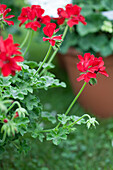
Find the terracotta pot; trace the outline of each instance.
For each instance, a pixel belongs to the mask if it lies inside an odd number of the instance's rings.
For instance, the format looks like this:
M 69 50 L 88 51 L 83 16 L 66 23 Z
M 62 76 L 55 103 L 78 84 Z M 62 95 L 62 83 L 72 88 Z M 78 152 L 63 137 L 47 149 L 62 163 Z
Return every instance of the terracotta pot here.
M 107 73 L 109 74 L 109 78 L 106 77 L 100 74 L 97 75 L 97 77 L 98 83 L 94 86 L 90 86 L 88 83 L 86 86 L 83 92 L 79 98 L 78 100 L 83 107 L 84 107 L 86 111 L 92 113 L 97 116 L 100 117 L 104 118 L 113 117 L 113 56 L 110 56 L 104 59 Z M 67 53 L 68 54 L 64 55 L 60 54 L 60 59 L 63 66 L 64 67 L 66 68 L 71 84 L 74 92 L 76 94 L 79 90 L 83 84 L 83 81 L 79 82 L 76 80 L 80 73 L 77 69 L 77 67 L 76 65 L 79 61 L 77 57 L 78 53 L 79 54 L 74 48 L 70 48 Z

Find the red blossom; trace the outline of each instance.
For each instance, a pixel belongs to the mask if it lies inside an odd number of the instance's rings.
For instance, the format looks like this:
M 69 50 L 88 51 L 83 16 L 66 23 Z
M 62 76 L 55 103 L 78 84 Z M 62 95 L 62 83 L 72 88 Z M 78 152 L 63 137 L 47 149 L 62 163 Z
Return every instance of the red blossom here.
M 38 30 L 36 29 L 41 27 L 41 24 L 45 24 L 50 23 L 51 18 L 47 15 L 43 16 L 42 15 L 44 14 L 45 10 L 40 7 L 42 6 L 38 5 L 33 5 L 30 7 L 24 7 L 23 6 L 22 11 L 20 15 L 18 18 L 19 21 L 20 19 L 21 23 L 18 25 L 20 26 L 26 22 L 27 21 L 29 22 L 25 24 L 26 29 L 27 28 L 30 28 L 34 30 L 35 31 L 36 31 Z
M 6 40 L 3 40 L 3 37 L 0 37 L 0 65 L 1 71 L 4 77 L 5 76 L 9 76 L 11 73 L 14 77 L 15 73 L 15 71 L 20 71 L 22 69 L 21 66 L 17 65 L 17 62 L 21 62 L 25 60 L 24 59 L 21 55 L 20 57 L 21 53 L 19 50 L 19 44 L 14 44 L 13 41 L 13 37 L 10 33 L 8 37 Z
M 84 80 L 85 82 L 89 82 L 91 78 L 96 78 L 97 73 L 100 73 L 106 76 L 107 77 L 109 76 L 105 70 L 103 58 L 102 60 L 102 57 L 100 57 L 98 58 L 93 55 L 92 55 L 89 53 L 85 53 L 83 58 L 81 55 L 78 55 L 78 57 L 80 61 L 77 65 L 78 70 L 81 72 L 82 72 L 79 78 L 77 78 L 77 82 L 78 81 Z
M 12 10 L 10 8 L 6 9 L 7 7 L 8 6 L 4 4 L 0 4 L 0 21 L 4 21 L 5 22 L 9 25 L 14 25 L 14 23 L 15 22 L 11 21 L 6 20 L 14 17 L 14 15 L 5 16 Z
M 63 24 L 65 20 L 66 20 L 69 27 L 74 27 L 72 26 L 79 24 L 77 23 L 82 22 L 85 26 L 87 23 L 86 24 L 85 19 L 80 13 L 82 8 L 76 5 L 71 4 L 67 4 L 65 7 L 65 11 L 63 8 L 59 8 L 58 7 L 57 12 L 59 16 L 58 18 L 53 18 L 57 20 L 58 25 L 59 25 Z
M 46 36 L 48 36 L 48 38 L 44 37 L 43 36 L 43 41 L 49 41 L 52 46 L 54 46 L 57 40 L 62 40 L 62 35 L 54 36 L 52 36 L 60 30 L 58 29 L 55 30 L 56 26 L 56 24 L 54 23 L 49 23 L 46 25 L 47 26 L 43 28 L 43 31 Z
M 14 118 L 20 117 L 19 116 L 18 111 L 17 113 L 16 111 Z

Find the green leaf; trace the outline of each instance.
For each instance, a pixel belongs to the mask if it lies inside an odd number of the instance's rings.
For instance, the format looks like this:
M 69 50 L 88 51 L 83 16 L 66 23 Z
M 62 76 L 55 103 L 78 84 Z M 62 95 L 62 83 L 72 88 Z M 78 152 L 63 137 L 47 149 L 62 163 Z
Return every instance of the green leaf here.
M 95 78 L 91 78 L 89 82 L 89 84 L 93 85 L 97 84 L 97 79 Z
M 105 47 L 100 50 L 100 55 L 101 53 L 102 57 L 106 57 L 112 54 L 112 49 L 110 47 L 109 42 Z
M 10 85 L 11 84 L 10 79 L 11 81 L 11 76 L 5 77 L 4 78 L 1 74 L 0 76 L 0 86 L 1 86 L 5 87 Z
M 26 117 L 18 117 L 14 119 L 14 121 L 17 127 L 18 133 L 19 133 L 23 136 L 27 131 L 28 123 L 30 122 L 28 118 Z
M 105 8 L 105 9 L 109 10 L 113 10 L 113 1 L 111 0 L 103 0 L 102 3 Z
M 25 61 L 23 62 L 31 68 L 31 69 L 36 68 L 38 67 L 38 63 L 34 61 Z
M 104 35 L 99 35 L 95 37 L 92 41 L 91 47 L 92 47 L 94 51 L 99 52 L 100 52 L 100 49 L 101 51 L 104 47 L 105 49 L 105 47 L 108 43 L 108 39 L 106 35 L 102 34 Z
M 41 126 L 37 124 L 36 126 L 36 130 L 35 128 L 34 131 L 33 130 L 31 135 L 33 138 L 37 138 L 37 136 L 42 143 L 44 141 L 42 140 L 46 137 L 43 135 L 44 134 L 40 132 L 43 130 L 43 126 L 42 128 Z
M 24 99 L 24 95 L 27 95 L 26 91 L 21 90 L 23 89 L 18 89 L 17 87 L 13 87 L 11 86 L 5 90 L 4 93 L 4 97 L 10 97 L 14 99 L 18 99 L 23 100 Z
M 52 140 L 53 142 L 53 144 L 58 145 L 61 141 L 62 140 L 66 140 L 67 138 L 67 134 L 69 134 L 69 133 L 67 129 L 63 129 L 61 126 L 56 132 L 56 130 L 52 130 L 51 132 L 47 134 L 47 140 Z
M 33 88 L 28 84 L 30 83 L 24 82 L 20 84 L 19 83 L 19 88 L 22 89 L 23 92 L 27 94 L 28 92 L 33 93 Z
M 79 41 L 78 42 L 79 45 L 81 49 L 86 50 L 90 50 L 88 49 L 92 46 L 91 45 L 92 40 L 93 42 L 94 36 L 90 34 L 87 35 L 83 37 L 80 37 Z
M 64 115 L 66 114 L 58 114 L 58 119 L 63 125 L 67 123 L 67 121 L 68 121 L 72 118 L 69 116 Z
M 23 104 L 24 102 L 28 110 L 33 110 L 34 107 L 38 107 L 38 106 L 40 102 L 39 98 L 38 98 L 34 95 L 28 94 L 25 98 L 23 102 Z
M 84 24 L 80 23 L 77 25 L 77 32 L 81 35 L 79 36 L 84 36 L 90 33 L 94 33 L 99 31 L 100 29 L 101 31 L 101 27 L 103 24 L 103 20 L 104 22 L 105 17 L 104 17 L 100 14 L 95 13 L 87 17 L 87 25 L 82 25 Z
M 42 76 L 40 79 L 40 80 L 43 84 L 43 86 L 46 90 L 48 87 L 66 87 L 66 84 L 63 82 L 60 83 L 58 79 L 54 79 L 53 77 L 47 76 Z
M 43 63 L 45 64 L 41 67 L 47 70 L 54 68 L 56 68 L 54 67 L 56 66 L 51 63 L 47 64 L 49 63 Z M 42 64 L 42 62 L 41 62 L 38 64 L 39 68 Z
M 51 112 L 43 112 L 45 111 L 41 112 L 41 117 L 46 120 L 50 121 L 52 124 L 56 123 L 56 112 L 54 112 L 54 111 L 50 113 Z

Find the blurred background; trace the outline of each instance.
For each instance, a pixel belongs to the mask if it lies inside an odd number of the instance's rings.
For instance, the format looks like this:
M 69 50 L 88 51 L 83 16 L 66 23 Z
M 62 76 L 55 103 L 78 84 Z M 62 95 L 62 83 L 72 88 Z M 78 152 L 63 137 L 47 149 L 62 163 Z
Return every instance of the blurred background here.
M 96 118 L 99 122 L 99 126 L 96 127 L 96 129 L 92 128 L 88 130 L 84 125 L 81 126 L 77 125 L 76 131 L 72 134 L 68 136 L 68 140 L 63 142 L 59 146 L 55 146 L 50 142 L 46 142 L 42 143 L 38 140 L 33 140 L 29 137 L 26 138 L 30 146 L 31 150 L 26 154 L 22 153 L 18 153 L 16 149 L 13 145 L 8 146 L 4 154 L 0 154 L 0 170 L 31 170 L 29 169 L 38 170 L 63 170 L 61 169 L 70 170 L 109 170 L 113 170 L 113 118 L 104 119 Z M 85 27 L 81 24 L 75 27 L 69 32 L 63 45 L 60 51 L 63 55 L 67 53 L 69 48 L 72 47 L 79 51 L 83 53 L 87 52 L 91 52 L 94 54 L 100 53 L 104 59 L 113 54 L 113 40 L 112 36 L 113 30 L 112 24 L 113 20 L 112 14 L 113 6 L 113 1 L 109 0 L 87 0 L 87 2 L 83 0 L 59 0 L 53 2 L 52 0 L 18 0 L 0 0 L 0 3 L 5 4 L 12 9 L 11 13 L 15 14 L 15 26 L 11 26 L 6 28 L 6 30 L 2 32 L 3 37 L 7 37 L 8 33 L 14 34 L 14 38 L 15 42 L 21 43 L 26 35 L 26 31 L 23 27 L 19 29 L 19 23 L 17 20 L 17 16 L 19 16 L 23 6 L 27 6 L 31 4 L 38 4 L 42 6 L 42 8 L 46 9 L 46 14 L 56 17 L 57 13 L 57 8 L 64 7 L 68 3 L 72 3 L 77 4 L 82 7 L 82 13 L 85 17 L 87 22 L 87 26 Z M 40 91 L 38 95 L 44 105 L 44 109 L 50 111 L 60 113 L 64 113 L 70 103 L 74 97 L 74 94 L 72 89 L 70 83 L 65 67 L 61 60 L 59 61 L 57 55 L 54 61 L 56 68 L 50 71 L 55 73 L 56 77 L 68 84 L 66 89 L 61 88 L 48 90 L 49 91 Z M 41 29 L 39 32 L 35 33 L 33 41 L 30 48 L 29 52 L 26 56 L 26 60 L 33 60 L 38 62 L 43 59 L 48 49 L 48 43 L 45 43 L 42 41 L 43 33 Z M 72 109 L 71 114 L 76 114 L 74 115 L 80 116 L 85 113 L 85 111 L 78 102 Z M 26 144 L 25 146 L 27 151 Z M 112 88 L 111 94 L 113 90 Z

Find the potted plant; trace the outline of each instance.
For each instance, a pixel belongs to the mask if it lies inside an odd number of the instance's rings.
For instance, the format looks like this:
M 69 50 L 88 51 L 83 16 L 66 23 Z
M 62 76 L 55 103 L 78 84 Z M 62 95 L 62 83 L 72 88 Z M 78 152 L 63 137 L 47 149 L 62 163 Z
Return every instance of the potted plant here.
M 103 11 L 108 11 L 107 15 L 109 16 L 109 11 L 112 10 L 113 2 L 112 2 L 108 0 L 103 0 L 100 2 L 95 2 L 94 0 L 88 1 L 78 0 L 80 1 L 73 1 L 80 5 L 82 8 L 82 13 L 85 17 L 87 22 L 87 25 L 85 26 L 81 23 L 72 29 L 71 30 L 67 35 L 66 40 L 63 45 L 60 52 L 61 52 L 59 55 L 60 61 L 66 69 L 71 83 L 75 94 L 80 87 L 81 83 L 78 84 L 76 80 L 78 72 L 75 66 L 78 62 L 77 55 L 81 53 L 82 54 L 86 52 L 90 52 L 95 55 L 99 57 L 100 56 L 102 56 L 104 60 L 107 67 L 107 70 L 110 76 L 106 82 L 106 78 L 99 77 L 99 80 L 101 83 L 94 87 L 94 91 L 92 93 L 90 90 L 91 88 L 89 84 L 89 86 L 85 92 L 85 94 L 80 96 L 79 101 L 86 110 L 101 117 L 108 117 L 113 116 L 113 88 L 112 90 L 113 82 L 113 55 L 112 57 L 113 51 L 113 42 L 112 31 L 113 33 L 112 25 L 112 21 L 109 21 L 109 19 L 102 15 Z
M 81 22 L 86 26 L 85 18 L 81 14 L 81 9 L 79 6 L 71 4 L 67 4 L 66 9 L 67 11 L 64 10 L 65 17 L 63 19 L 66 25 L 62 34 L 57 34 L 59 31 L 59 29 L 55 23 L 51 22 L 51 17 L 47 15 L 44 15 L 44 10 L 41 6 L 37 5 L 28 6 L 22 8 L 20 15 L 18 17 L 19 27 L 23 26 L 26 31 L 26 35 L 24 39 L 21 44 L 15 42 L 12 34 L 7 35 L 5 39 L 4 34 L 0 37 L 0 104 L 0 149 L 1 153 L 5 150 L 7 146 L 11 144 L 16 146 L 17 150 L 26 152 L 30 149 L 25 140 L 25 135 L 27 139 L 30 135 L 33 138 L 38 138 L 42 143 L 44 139 L 54 142 L 52 144 L 58 145 L 62 140 L 66 140 L 68 134 L 75 130 L 74 126 L 77 124 L 86 124 L 89 129 L 91 125 L 99 124 L 98 123 L 95 118 L 90 117 L 87 113 L 80 117 L 73 115 L 68 115 L 72 108 L 84 89 L 89 83 L 92 85 L 96 84 L 97 73 L 103 74 L 107 77 L 109 76 L 105 70 L 104 63 L 102 58 L 98 58 L 91 54 L 87 53 L 82 57 L 79 56 L 79 63 L 78 68 L 80 71 L 81 64 L 87 62 L 87 69 L 84 64 L 84 67 L 82 71 L 84 83 L 78 93 L 72 101 L 69 106 L 63 114 L 52 115 L 52 113 L 44 110 L 38 95 L 39 90 L 48 90 L 49 88 L 62 87 L 66 88 L 66 84 L 55 78 L 54 74 L 50 72 L 50 69 L 55 68 L 52 62 L 62 43 L 66 35 L 68 28 L 78 24 Z M 31 44 L 33 37 L 33 35 L 42 25 L 44 34 L 43 41 L 47 41 L 49 44 L 49 48 L 47 53 L 42 62 L 37 63 L 33 61 L 27 61 L 24 57 L 26 56 Z M 13 27 L 14 23 L 12 19 L 16 16 L 10 14 L 11 9 L 4 4 L 0 4 L 0 13 L 1 11 L 0 20 L 2 30 L 5 22 L 9 27 Z M 52 123 L 51 127 L 47 128 L 48 124 L 45 120 Z M 71 12 L 67 19 L 67 16 L 68 10 Z M 73 23 L 73 17 L 77 19 Z M 78 80 L 78 82 L 81 78 L 81 75 Z M 57 19 L 61 19 L 61 17 Z M 88 118 L 86 121 L 86 117 Z

